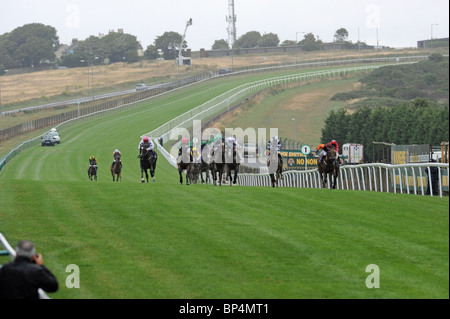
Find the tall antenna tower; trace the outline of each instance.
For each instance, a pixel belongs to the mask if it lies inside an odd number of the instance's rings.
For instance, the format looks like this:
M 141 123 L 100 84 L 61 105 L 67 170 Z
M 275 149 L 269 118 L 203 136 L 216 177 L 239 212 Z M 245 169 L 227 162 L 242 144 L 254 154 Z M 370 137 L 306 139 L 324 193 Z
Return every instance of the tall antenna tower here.
M 228 23 L 227 31 L 228 33 L 228 44 L 231 49 L 233 45 L 236 40 L 236 17 L 234 7 L 234 0 L 228 0 L 228 15 L 226 16 L 226 20 Z

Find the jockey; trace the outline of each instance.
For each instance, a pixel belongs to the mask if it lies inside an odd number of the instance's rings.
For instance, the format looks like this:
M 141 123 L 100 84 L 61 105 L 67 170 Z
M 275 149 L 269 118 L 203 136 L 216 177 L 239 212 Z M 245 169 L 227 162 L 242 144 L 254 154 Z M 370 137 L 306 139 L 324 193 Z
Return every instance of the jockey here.
M 191 153 L 191 157 L 193 158 L 194 162 L 200 162 L 201 154 L 197 149 L 196 147 L 193 147 Z
M 148 136 L 144 136 L 140 142 L 138 148 L 140 151 L 141 146 L 146 147 L 144 148 L 148 151 L 153 151 L 154 147 L 154 143 L 153 142 Z
M 94 167 L 97 171 L 98 166 L 97 168 L 97 158 L 94 156 L 90 156 L 89 161 L 90 165 Z
M 226 139 L 226 145 L 229 147 L 233 146 L 233 152 L 236 151 L 236 160 L 239 164 L 240 162 L 240 156 L 238 150 L 239 149 L 241 149 L 241 147 L 237 141 L 235 135 L 234 135 L 227 138 Z
M 121 152 L 117 149 L 116 148 L 113 154 L 114 161 L 113 162 L 111 165 L 111 169 L 113 167 L 115 162 L 116 162 L 116 156 L 118 156 L 118 160 L 120 164 L 122 164 L 121 161 Z
M 187 147 L 187 150 L 190 157 L 190 161 L 192 162 L 192 153 L 190 149 L 192 145 L 187 138 L 182 138 L 181 143 L 179 146 L 178 158 L 177 161 L 182 155 L 186 155 L 181 153 L 183 153 L 183 149 Z
M 317 150 L 317 151 L 322 150 L 321 154 L 318 160 L 319 164 L 324 156 L 326 156 L 328 150 L 334 147 L 336 151 L 337 158 L 339 158 L 339 147 L 338 143 L 334 140 L 332 140 L 332 141 L 326 144 L 322 144 L 318 145 Z
M 279 153 L 281 148 L 281 142 L 278 137 L 279 136 L 272 136 L 274 137 L 270 140 L 269 140 L 267 148 L 270 155 L 270 151 L 272 148 L 276 149 L 279 158 L 283 163 L 283 158 L 281 154 Z
M 121 152 L 117 149 L 116 148 L 113 154 L 114 162 L 116 162 L 116 156 L 118 156 L 118 159 L 120 163 L 121 161 Z
M 231 136 L 226 139 L 226 141 L 227 145 L 231 146 L 232 144 L 233 148 L 239 149 L 237 148 L 240 148 L 240 146 L 237 141 L 235 136 Z
M 220 133 L 216 135 L 210 142 L 212 142 L 213 145 L 216 146 L 220 143 L 223 139 L 222 135 Z
M 90 165 L 92 165 L 96 167 L 97 165 L 97 158 L 94 157 L 96 156 L 90 156 L 89 161 Z

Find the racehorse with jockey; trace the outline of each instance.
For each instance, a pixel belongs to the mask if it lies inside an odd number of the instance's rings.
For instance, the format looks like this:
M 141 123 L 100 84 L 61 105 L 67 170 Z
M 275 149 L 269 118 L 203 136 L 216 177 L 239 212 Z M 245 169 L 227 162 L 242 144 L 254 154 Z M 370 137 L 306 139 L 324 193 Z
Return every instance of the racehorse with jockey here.
M 93 177 L 96 181 L 97 179 L 97 172 L 98 168 L 97 163 L 97 158 L 94 156 L 90 156 L 89 161 L 88 176 L 91 181 Z
M 281 142 L 277 136 L 273 136 L 269 141 L 267 147 L 267 164 L 271 181 L 272 187 L 278 187 L 278 183 L 279 179 L 283 180 L 282 170 L 283 162 L 283 158 L 280 152 L 281 148 Z
M 273 136 L 272 139 L 270 139 L 267 146 L 268 153 L 269 157 L 270 155 L 271 150 L 276 151 L 278 155 L 279 160 L 283 163 L 283 158 L 280 152 L 281 148 L 281 142 L 278 137 L 279 136 Z
M 115 181 L 115 177 L 117 174 L 117 181 L 121 180 L 121 171 L 122 167 L 121 156 L 121 152 L 117 149 L 114 150 L 113 157 L 114 159 L 112 164 L 111 165 L 111 172 L 113 179 L 113 181 Z
M 187 138 L 182 138 L 181 143 L 179 146 L 179 150 L 177 160 L 177 165 L 179 173 L 180 180 L 180 184 L 183 184 L 183 180 L 182 173 L 185 169 L 186 171 L 186 185 L 189 185 L 191 180 L 191 173 L 190 171 L 192 160 L 191 144 L 189 142 Z
M 317 147 L 317 151 L 321 150 L 321 154 L 318 160 L 318 169 L 319 173 L 322 177 L 322 184 L 325 189 L 328 180 L 328 176 L 330 176 L 332 183 L 331 188 L 335 189 L 337 184 L 337 180 L 339 176 L 340 165 L 339 154 L 339 147 L 338 143 L 334 140 L 326 144 L 321 144 Z
M 141 140 L 138 147 L 139 149 L 139 153 L 138 158 L 140 158 L 141 178 L 141 182 L 144 183 L 144 174 L 145 172 L 147 182 L 148 184 L 148 175 L 147 170 L 150 170 L 151 177 L 155 183 L 155 171 L 157 159 L 157 154 L 154 150 L 154 144 L 152 140 L 148 136 L 144 136 Z
M 327 151 L 334 147 L 336 151 L 336 155 L 339 156 L 339 146 L 336 140 L 332 140 L 332 141 L 326 144 L 322 144 L 318 145 L 317 150 L 317 151 L 321 151 L 321 154 L 318 160 L 319 165 L 320 163 L 321 162 L 323 157 L 327 155 Z

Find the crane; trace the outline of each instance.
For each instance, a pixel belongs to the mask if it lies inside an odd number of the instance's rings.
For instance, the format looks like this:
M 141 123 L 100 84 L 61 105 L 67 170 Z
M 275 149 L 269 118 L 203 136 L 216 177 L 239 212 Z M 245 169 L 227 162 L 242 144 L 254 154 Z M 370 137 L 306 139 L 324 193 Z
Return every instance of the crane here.
M 192 25 L 192 18 L 190 18 L 186 23 L 186 25 L 182 39 L 179 49 L 178 56 L 176 62 L 177 66 L 182 65 L 190 65 L 191 63 L 191 62 L 190 58 L 186 58 L 182 56 L 182 52 L 183 46 L 185 40 L 187 29 L 188 27 Z

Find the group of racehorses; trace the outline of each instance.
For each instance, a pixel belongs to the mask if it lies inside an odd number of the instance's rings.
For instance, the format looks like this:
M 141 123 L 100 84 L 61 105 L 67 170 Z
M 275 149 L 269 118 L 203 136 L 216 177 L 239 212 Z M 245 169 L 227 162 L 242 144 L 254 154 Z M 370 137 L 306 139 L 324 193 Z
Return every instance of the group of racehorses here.
M 149 181 L 149 171 L 152 178 L 154 182 L 156 181 L 155 176 L 155 172 L 157 159 L 157 155 L 155 151 L 149 150 L 145 147 L 141 146 L 140 149 L 140 153 L 138 157 L 140 158 L 141 182 L 145 183 L 144 174 L 145 173 L 147 184 Z M 121 181 L 121 177 L 122 163 L 120 159 L 120 155 L 114 155 L 114 161 L 111 165 L 110 169 L 113 181 Z M 88 169 L 88 176 L 91 181 L 93 180 L 97 181 L 97 168 L 95 163 L 91 163 Z
M 226 147 L 225 142 L 221 141 L 206 151 L 202 151 L 199 160 L 194 160 L 188 144 L 181 145 L 181 154 L 177 160 L 178 171 L 179 171 L 180 184 L 183 184 L 183 172 L 185 171 L 186 185 L 197 181 L 200 175 L 201 183 L 208 183 L 210 174 L 211 173 L 214 185 L 221 185 L 225 176 L 230 182 L 230 186 L 236 186 L 240 163 L 235 146 Z M 340 161 L 335 148 L 330 148 L 322 161 L 318 163 L 318 170 L 322 180 L 322 185 L 325 189 L 329 177 L 332 184 L 330 188 L 335 189 L 339 175 Z M 155 183 L 155 173 L 157 158 L 156 152 L 152 150 L 148 150 L 144 147 L 140 147 L 140 156 L 141 182 L 149 181 L 149 173 Z M 272 187 L 278 187 L 279 180 L 282 179 L 282 164 L 281 160 L 276 158 L 278 152 L 270 152 L 267 163 Z M 121 173 L 122 165 L 120 158 L 116 158 L 111 167 L 111 173 L 114 181 L 121 181 Z M 97 170 L 94 165 L 90 165 L 88 172 L 89 179 L 97 181 Z M 205 179 L 202 177 L 205 173 Z M 273 165 L 276 161 L 277 165 Z
M 219 141 L 206 149 L 202 148 L 200 156 L 195 156 L 190 152 L 190 148 L 188 144 L 182 144 L 180 154 L 177 160 L 177 164 L 180 178 L 180 184 L 183 184 L 183 171 L 185 171 L 186 185 L 197 181 L 200 175 L 200 177 L 202 184 L 209 181 L 210 172 L 213 180 L 213 184 L 221 186 L 225 176 L 230 182 L 230 186 L 236 186 L 240 163 L 235 145 L 231 145 L 227 147 L 224 141 Z M 205 174 L 205 179 L 203 178 L 203 174 Z M 232 176 L 232 172 L 234 172 L 234 176 Z

